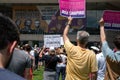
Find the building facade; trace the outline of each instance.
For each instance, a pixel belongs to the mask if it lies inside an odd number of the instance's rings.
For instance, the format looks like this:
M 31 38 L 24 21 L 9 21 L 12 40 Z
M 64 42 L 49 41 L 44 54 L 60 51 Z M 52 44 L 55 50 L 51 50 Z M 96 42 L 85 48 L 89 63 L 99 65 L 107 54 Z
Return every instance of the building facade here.
M 20 34 L 21 44 L 29 43 L 28 42 L 32 45 L 37 44 L 40 46 L 44 45 L 43 44 L 44 38 L 43 36 L 47 34 L 51 34 L 55 35 L 56 34 L 60 34 L 62 37 L 62 33 L 64 29 L 65 25 L 67 21 L 67 18 L 63 17 L 60 16 L 59 8 L 59 4 L 57 0 L 19 0 L 0 0 L 0 13 L 1 13 L 10 17 L 14 20 L 20 31 L 21 35 Z M 69 31 L 69 36 L 72 42 L 75 42 L 76 38 L 76 32 L 79 30 L 85 30 L 89 32 L 91 36 L 90 38 L 90 42 L 98 42 L 100 41 L 99 32 L 99 26 L 98 22 L 102 15 L 105 9 L 106 10 L 113 10 L 120 11 L 120 5 L 119 7 L 120 1 L 118 0 L 96 0 L 98 1 L 91 0 L 87 0 L 86 3 L 86 18 L 82 19 L 74 19 L 72 24 L 71 26 L 72 28 L 70 32 Z M 85 28 L 80 29 L 82 25 Z M 120 32 L 116 33 L 119 34 L 119 33 Z

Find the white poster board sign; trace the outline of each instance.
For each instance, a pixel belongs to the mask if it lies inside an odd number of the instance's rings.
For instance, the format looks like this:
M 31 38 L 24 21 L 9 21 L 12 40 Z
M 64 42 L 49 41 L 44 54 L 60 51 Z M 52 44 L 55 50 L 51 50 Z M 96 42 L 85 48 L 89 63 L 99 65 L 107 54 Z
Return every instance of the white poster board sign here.
M 59 35 L 44 35 L 44 43 L 45 47 L 49 48 L 52 47 L 60 47 L 61 45 L 61 36 Z
M 61 45 L 64 45 L 63 37 L 61 37 Z

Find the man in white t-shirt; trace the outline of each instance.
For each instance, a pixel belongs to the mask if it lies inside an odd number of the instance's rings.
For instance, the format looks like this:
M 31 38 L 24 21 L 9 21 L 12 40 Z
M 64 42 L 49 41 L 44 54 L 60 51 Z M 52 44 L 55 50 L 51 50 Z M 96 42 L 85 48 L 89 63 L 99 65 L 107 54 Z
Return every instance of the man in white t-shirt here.
M 96 55 L 98 66 L 97 79 L 98 80 L 104 80 L 105 72 L 106 68 L 106 64 L 105 59 L 102 53 L 103 52 L 100 53 Z
M 91 46 L 91 49 L 95 52 L 98 65 L 97 79 L 98 80 L 104 80 L 105 72 L 106 68 L 106 64 L 104 54 L 103 56 L 102 51 L 101 53 L 99 48 L 95 46 Z

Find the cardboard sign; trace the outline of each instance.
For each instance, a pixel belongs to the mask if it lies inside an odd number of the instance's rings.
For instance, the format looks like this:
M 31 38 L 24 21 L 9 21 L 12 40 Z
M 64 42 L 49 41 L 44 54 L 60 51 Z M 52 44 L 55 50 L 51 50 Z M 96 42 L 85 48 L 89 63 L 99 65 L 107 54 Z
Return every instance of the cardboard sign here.
M 59 35 L 44 35 L 44 43 L 45 47 L 50 48 L 51 47 L 55 47 L 53 48 L 57 47 L 60 47 L 61 45 L 61 36 Z
M 103 17 L 105 22 L 105 29 L 116 30 L 120 30 L 120 11 L 104 11 Z
M 85 4 L 85 0 L 59 0 L 60 16 L 61 15 L 62 16 L 69 17 L 70 16 L 74 18 L 85 18 L 85 8 L 86 10 Z

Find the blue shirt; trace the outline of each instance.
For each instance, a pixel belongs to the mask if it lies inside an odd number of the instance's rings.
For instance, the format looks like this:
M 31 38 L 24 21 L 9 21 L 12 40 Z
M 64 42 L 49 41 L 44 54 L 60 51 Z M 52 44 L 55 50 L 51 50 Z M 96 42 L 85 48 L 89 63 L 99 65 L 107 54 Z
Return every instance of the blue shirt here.
M 104 57 L 108 57 L 107 56 L 111 58 L 112 60 L 117 61 L 119 62 L 120 60 L 120 51 L 118 51 L 114 52 L 113 50 L 109 48 L 107 41 L 104 41 L 102 44 L 102 50 Z
M 25 80 L 25 79 L 21 77 L 16 74 L 5 69 L 0 68 L 0 80 Z

